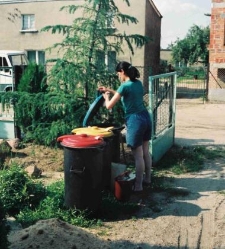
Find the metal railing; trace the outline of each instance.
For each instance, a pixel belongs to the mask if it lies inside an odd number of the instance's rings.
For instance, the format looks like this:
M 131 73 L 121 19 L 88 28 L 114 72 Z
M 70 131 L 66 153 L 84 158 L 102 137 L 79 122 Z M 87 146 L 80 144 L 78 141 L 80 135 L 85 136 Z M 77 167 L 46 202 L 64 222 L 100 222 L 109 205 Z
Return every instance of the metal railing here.
M 195 68 L 197 67 L 188 67 L 186 68 L 177 68 L 177 84 L 176 82 L 177 88 L 177 98 L 184 97 L 205 97 L 207 89 L 207 68 L 201 67 Z

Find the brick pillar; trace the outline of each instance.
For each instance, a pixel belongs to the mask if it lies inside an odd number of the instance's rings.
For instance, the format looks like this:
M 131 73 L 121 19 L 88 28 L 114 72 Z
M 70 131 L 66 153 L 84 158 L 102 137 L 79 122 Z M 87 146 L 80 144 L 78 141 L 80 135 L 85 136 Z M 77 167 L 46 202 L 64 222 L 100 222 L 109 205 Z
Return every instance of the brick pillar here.
M 225 71 L 225 0 L 212 0 L 211 21 L 210 30 L 210 34 L 209 57 L 209 84 L 208 88 L 210 97 L 213 94 L 218 94 L 218 90 L 225 85 L 218 76 L 218 70 L 223 72 L 224 69 Z M 225 88 L 224 86 L 224 90 L 225 92 Z

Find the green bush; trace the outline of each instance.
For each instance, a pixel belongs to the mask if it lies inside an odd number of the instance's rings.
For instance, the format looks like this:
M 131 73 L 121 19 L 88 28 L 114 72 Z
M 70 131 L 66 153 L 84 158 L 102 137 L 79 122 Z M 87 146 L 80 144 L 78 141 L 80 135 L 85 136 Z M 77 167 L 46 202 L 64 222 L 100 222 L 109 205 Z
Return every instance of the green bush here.
M 8 247 L 8 243 L 9 245 L 7 238 L 7 234 L 9 230 L 6 225 L 5 214 L 5 210 L 1 201 L 0 199 L 0 248 L 3 249 L 7 249 Z
M 25 70 L 25 71 L 22 75 L 22 76 L 18 85 L 18 91 L 23 92 L 36 93 L 41 92 L 45 92 L 47 88 L 46 79 L 46 74 L 45 69 L 43 65 L 38 65 L 34 63 L 30 63 Z
M 96 224 L 97 220 L 89 217 L 89 212 L 76 209 L 69 209 L 64 206 L 64 181 L 60 181 L 53 183 L 47 187 L 47 194 L 46 198 L 42 200 L 39 206 L 33 210 L 27 208 L 21 211 L 16 217 L 17 221 L 22 224 L 23 228 L 31 225 L 38 221 L 38 220 L 54 218 L 58 218 L 67 222 L 71 224 L 83 227 L 89 227 Z
M 37 92 L 38 87 L 32 90 L 29 85 L 29 77 L 27 76 L 23 78 L 24 83 L 20 85 L 18 92 L 12 92 L 0 93 L 0 101 L 4 108 L 10 107 L 10 103 L 13 103 L 15 116 L 14 117 L 16 126 L 24 142 L 28 142 L 50 146 L 57 146 L 56 138 L 65 134 L 70 134 L 72 129 L 82 126 L 83 120 L 90 106 L 97 96 L 97 84 L 91 91 L 88 98 L 83 98 L 83 88 L 80 86 L 75 87 L 71 86 L 66 87 L 66 91 L 60 84 L 58 91 L 52 86 L 50 78 L 48 82 L 48 89 Z M 116 123 L 118 126 L 124 122 L 123 116 L 122 103 L 118 103 L 113 109 L 113 112 L 109 112 L 105 107 L 101 107 L 99 113 L 94 116 L 92 124 L 107 123 L 112 124 Z M 120 83 L 115 78 L 111 77 L 110 81 L 107 82 L 109 87 L 116 89 Z
M 43 144 L 49 146 L 56 145 L 56 138 L 61 135 L 71 133 L 71 130 L 75 127 L 80 127 L 85 113 L 85 108 L 83 100 L 79 100 L 73 95 L 56 94 L 54 95 L 50 93 L 43 93 L 31 94 L 22 92 L 15 96 L 16 100 L 15 110 L 16 116 L 16 124 L 20 127 L 22 132 L 25 136 L 24 137 L 24 142 L 30 142 L 38 144 Z
M 25 208 L 34 209 L 46 195 L 46 189 L 42 183 L 37 183 L 27 175 L 27 174 L 21 166 L 14 164 L 16 165 L 11 165 L 11 167 L 7 169 L 6 168 L 0 171 L 0 194 L 3 205 L 5 209 L 8 214 L 13 216 L 15 215 Z

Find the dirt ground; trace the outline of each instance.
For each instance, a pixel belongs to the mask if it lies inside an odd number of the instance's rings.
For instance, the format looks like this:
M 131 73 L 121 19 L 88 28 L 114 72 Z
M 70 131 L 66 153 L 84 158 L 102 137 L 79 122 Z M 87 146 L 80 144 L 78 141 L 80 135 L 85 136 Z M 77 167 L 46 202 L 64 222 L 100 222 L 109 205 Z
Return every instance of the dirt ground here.
M 132 201 L 137 201 L 141 207 L 139 212 L 134 215 L 134 218 L 117 220 L 110 222 L 104 222 L 103 226 L 97 229 L 83 229 L 75 227 L 56 219 L 52 219 L 47 221 L 40 221 L 28 228 L 22 229 L 18 226 L 9 234 L 9 240 L 11 243 L 10 249 L 44 248 L 49 249 L 53 248 L 58 249 L 66 248 L 70 249 L 85 249 L 92 248 L 97 249 L 106 248 L 115 249 L 119 248 L 130 249 L 168 249 L 182 248 L 193 249 L 225 249 L 225 195 L 218 191 L 225 191 L 225 158 L 221 158 L 213 161 L 206 161 L 204 169 L 200 172 L 176 176 L 168 175 L 168 182 L 172 183 L 175 188 L 180 189 L 186 194 L 175 196 L 169 196 L 164 193 L 155 193 L 145 189 L 143 195 L 139 196 L 131 196 Z M 225 104 L 213 103 L 203 103 L 202 100 L 181 100 L 177 100 L 176 111 L 176 126 L 175 143 L 184 146 L 200 145 L 213 146 L 223 146 L 225 150 L 225 121 L 224 117 L 225 109 Z M 56 179 L 63 178 L 63 172 L 55 172 L 63 169 L 63 155 L 57 151 L 50 151 L 45 148 L 38 148 L 34 146 L 31 148 L 25 148 L 19 151 L 17 160 L 22 160 L 25 166 L 35 165 L 43 170 L 43 180 L 48 182 Z M 154 209 L 151 204 L 154 202 L 156 204 Z

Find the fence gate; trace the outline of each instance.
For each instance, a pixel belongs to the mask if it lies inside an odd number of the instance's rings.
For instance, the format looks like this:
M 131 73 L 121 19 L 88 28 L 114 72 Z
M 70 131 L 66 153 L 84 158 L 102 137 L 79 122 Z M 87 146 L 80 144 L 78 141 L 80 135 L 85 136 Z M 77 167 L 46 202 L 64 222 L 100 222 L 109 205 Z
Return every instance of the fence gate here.
M 176 71 L 171 73 L 163 74 L 149 77 L 149 111 L 152 115 L 152 138 L 150 142 L 150 152 L 152 153 L 153 161 L 153 165 L 156 164 L 174 143 L 175 131 L 175 110 L 176 88 Z
M 205 97 L 206 99 L 207 89 L 207 68 L 201 67 L 185 67 L 187 68 L 183 68 L 177 69 L 177 80 L 176 84 L 177 94 L 177 98 L 197 98 L 202 97 L 204 101 Z

